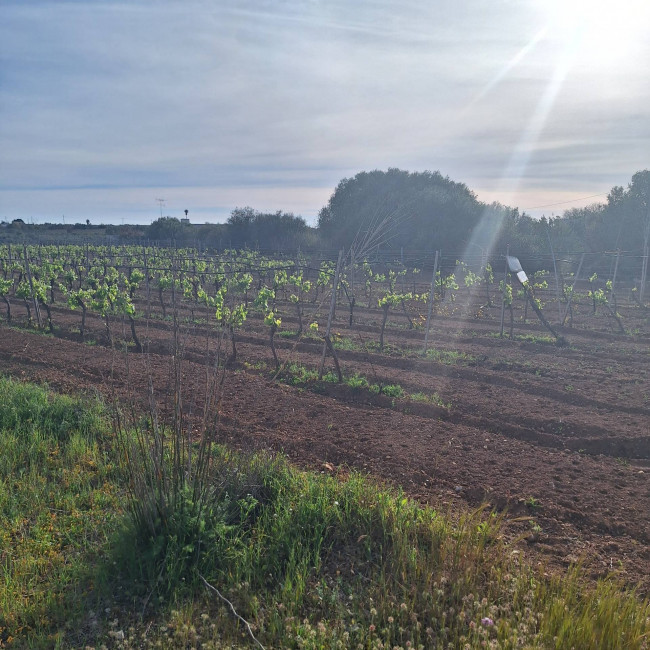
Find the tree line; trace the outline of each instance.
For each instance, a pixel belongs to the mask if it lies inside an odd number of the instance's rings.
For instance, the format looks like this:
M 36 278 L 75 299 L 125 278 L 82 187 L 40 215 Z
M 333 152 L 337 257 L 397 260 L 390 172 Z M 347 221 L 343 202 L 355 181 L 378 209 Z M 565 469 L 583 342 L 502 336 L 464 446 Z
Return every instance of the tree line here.
M 197 230 L 203 243 L 220 247 L 271 250 L 349 248 L 367 242 L 374 233 L 373 243 L 386 249 L 431 249 L 462 252 L 471 244 L 477 250 L 503 251 L 507 244 L 523 258 L 549 254 L 549 241 L 556 251 L 589 252 L 621 250 L 642 252 L 647 248 L 650 231 L 650 170 L 636 172 L 626 187 L 616 186 L 611 189 L 605 200 L 585 207 L 566 210 L 562 216 L 536 219 L 518 209 L 495 203 L 484 203 L 463 183 L 454 181 L 437 172 L 411 172 L 392 168 L 385 171 L 360 172 L 353 177 L 341 180 L 325 206 L 320 210 L 316 227 L 310 227 L 302 217 L 284 212 L 264 213 L 248 207 L 234 209 L 226 224 L 197 226 L 187 230 L 178 219 L 165 218 L 155 221 L 146 231 L 150 240 L 175 240 L 186 244 L 197 239 Z
M 518 209 L 495 203 L 484 203 L 463 183 L 454 181 L 437 171 L 413 172 L 392 168 L 387 170 L 362 171 L 351 178 L 342 179 L 319 214 L 316 227 L 309 226 L 304 218 L 289 212 L 261 212 L 247 206 L 234 209 L 225 224 L 190 225 L 183 220 L 171 217 L 161 217 L 148 226 L 104 227 L 106 235 L 126 241 L 139 239 L 179 245 L 193 245 L 199 242 L 206 247 L 277 251 L 351 248 L 362 249 L 371 245 L 385 249 L 438 250 L 460 253 L 470 247 L 487 253 L 504 251 L 507 244 L 519 257 L 528 258 L 549 254 L 549 244 L 557 251 L 590 252 L 619 250 L 644 254 L 648 247 L 650 236 L 650 169 L 636 172 L 626 187 L 614 186 L 604 200 L 585 207 L 568 209 L 559 217 L 535 219 Z M 35 238 L 48 228 L 63 231 L 58 224 L 27 226 L 18 219 L 4 225 L 0 238 L 10 239 L 11 232 L 25 240 L 27 230 L 34 230 Z M 100 228 L 90 224 L 64 227 L 66 235 L 88 236 Z

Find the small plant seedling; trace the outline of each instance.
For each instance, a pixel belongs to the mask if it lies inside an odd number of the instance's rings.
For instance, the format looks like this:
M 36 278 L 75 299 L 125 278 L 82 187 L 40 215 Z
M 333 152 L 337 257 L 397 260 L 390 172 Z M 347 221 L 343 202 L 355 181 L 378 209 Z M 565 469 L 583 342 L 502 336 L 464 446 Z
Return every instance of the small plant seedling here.
M 537 522 L 531 519 L 529 520 L 530 528 L 530 534 L 529 539 L 532 543 L 538 540 L 543 529 Z

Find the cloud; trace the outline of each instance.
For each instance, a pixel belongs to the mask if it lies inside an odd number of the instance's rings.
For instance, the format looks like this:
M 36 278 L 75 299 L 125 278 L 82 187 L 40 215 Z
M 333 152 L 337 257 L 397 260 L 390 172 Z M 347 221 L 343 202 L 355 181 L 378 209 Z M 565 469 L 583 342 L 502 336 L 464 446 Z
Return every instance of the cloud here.
M 570 69 L 534 139 L 521 145 L 562 53 L 555 34 L 539 37 L 543 26 L 533 2 L 396 2 L 392 1 L 328 2 L 128 2 L 79 0 L 75 2 L 2 2 L 0 15 L 0 215 L 31 216 L 38 196 L 57 214 L 64 205 L 93 216 L 137 214 L 151 193 L 180 192 L 186 204 L 194 187 L 198 204 L 222 214 L 243 203 L 270 210 L 284 195 L 285 207 L 313 217 L 342 177 L 373 168 L 436 169 L 474 188 L 497 193 L 499 184 L 508 185 L 512 155 L 518 146 L 526 163 L 518 166 L 521 190 L 574 192 L 647 166 L 650 132 L 645 116 L 650 92 L 642 65 L 631 61 L 614 78 L 580 66 Z M 240 201 L 246 191 L 252 200 Z

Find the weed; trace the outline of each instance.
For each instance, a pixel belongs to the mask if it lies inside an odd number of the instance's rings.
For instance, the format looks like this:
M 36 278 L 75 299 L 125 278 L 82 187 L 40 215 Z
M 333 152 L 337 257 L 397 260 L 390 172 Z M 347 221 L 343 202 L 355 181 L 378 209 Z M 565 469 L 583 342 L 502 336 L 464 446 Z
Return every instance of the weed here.
M 475 357 L 469 354 L 455 350 L 448 350 L 432 348 L 427 350 L 426 357 L 434 361 L 447 365 L 453 365 L 461 363 L 470 363 L 476 361 Z
M 403 398 L 406 394 L 403 389 L 400 385 L 387 385 L 382 387 L 381 392 L 385 395 L 392 398 Z
M 525 504 L 530 508 L 534 510 L 540 508 L 541 504 L 539 500 L 532 496 L 530 496 L 525 500 Z
M 334 335 L 332 338 L 332 343 L 335 348 L 340 350 L 355 351 L 361 350 L 361 346 L 352 339 L 348 337 L 344 337 L 340 335 Z
M 432 394 L 428 394 L 419 392 L 410 395 L 410 399 L 413 401 L 426 403 L 435 405 L 448 410 L 451 409 L 451 402 L 445 402 L 436 391 Z
M 558 341 L 554 337 L 547 335 L 520 334 L 519 334 L 514 336 L 515 340 L 542 345 L 558 345 Z
M 366 378 L 357 374 L 350 376 L 345 378 L 345 384 L 351 388 L 356 390 L 368 388 L 369 384 Z

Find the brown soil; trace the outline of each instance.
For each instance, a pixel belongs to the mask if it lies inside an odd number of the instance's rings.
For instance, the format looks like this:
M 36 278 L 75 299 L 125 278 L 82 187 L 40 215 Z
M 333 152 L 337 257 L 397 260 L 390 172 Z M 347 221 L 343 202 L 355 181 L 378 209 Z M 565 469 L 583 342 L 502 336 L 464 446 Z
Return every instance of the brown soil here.
M 347 316 L 341 308 L 336 331 L 358 343 L 358 349 L 338 351 L 344 374 L 358 373 L 382 385 L 399 384 L 409 393 L 437 394 L 450 408 L 324 383 L 308 386 L 291 386 L 269 378 L 273 363 L 265 328 L 253 317 L 238 338 L 238 364 L 227 372 L 219 435 L 223 441 L 241 448 L 265 448 L 284 452 L 297 464 L 327 471 L 352 468 L 392 482 L 423 502 L 451 511 L 486 503 L 522 521 L 510 527 L 512 534 L 526 533 L 520 549 L 552 570 L 583 560 L 590 575 L 597 576 L 614 571 L 646 593 L 650 590 L 650 385 L 648 378 L 650 347 L 646 317 L 639 313 L 635 336 L 619 335 L 602 319 L 600 328 L 563 330 L 571 344 L 560 348 L 542 339 L 546 332 L 537 325 L 517 323 L 516 333 L 538 337 L 530 341 L 497 338 L 498 312 L 487 310 L 486 318 L 439 317 L 434 324 L 429 346 L 441 351 L 466 353 L 467 357 L 445 363 L 404 353 L 422 348 L 423 333 L 404 328 L 405 319 L 394 317 L 387 339 L 394 348 L 383 354 L 363 348 L 377 339 L 378 311 L 359 309 L 354 331 L 341 325 Z M 164 411 L 171 389 L 171 325 L 160 320 L 140 321 L 137 328 L 148 352 L 143 354 L 116 352 L 107 345 L 103 323 L 95 316 L 88 318 L 89 336 L 96 345 L 83 344 L 76 333 L 80 315 L 54 308 L 56 338 L 20 329 L 0 328 L 0 369 L 8 375 L 47 383 L 64 392 L 95 391 L 144 404 L 150 377 Z M 202 410 L 206 373 L 212 354 L 206 348 L 205 326 L 182 327 L 185 412 L 198 417 Z M 319 364 L 322 342 L 275 337 L 280 359 L 315 367 Z M 129 328 L 115 322 L 114 331 L 128 340 Z M 19 322 L 25 318 L 17 301 L 12 311 Z M 531 536 L 532 521 L 542 530 Z

